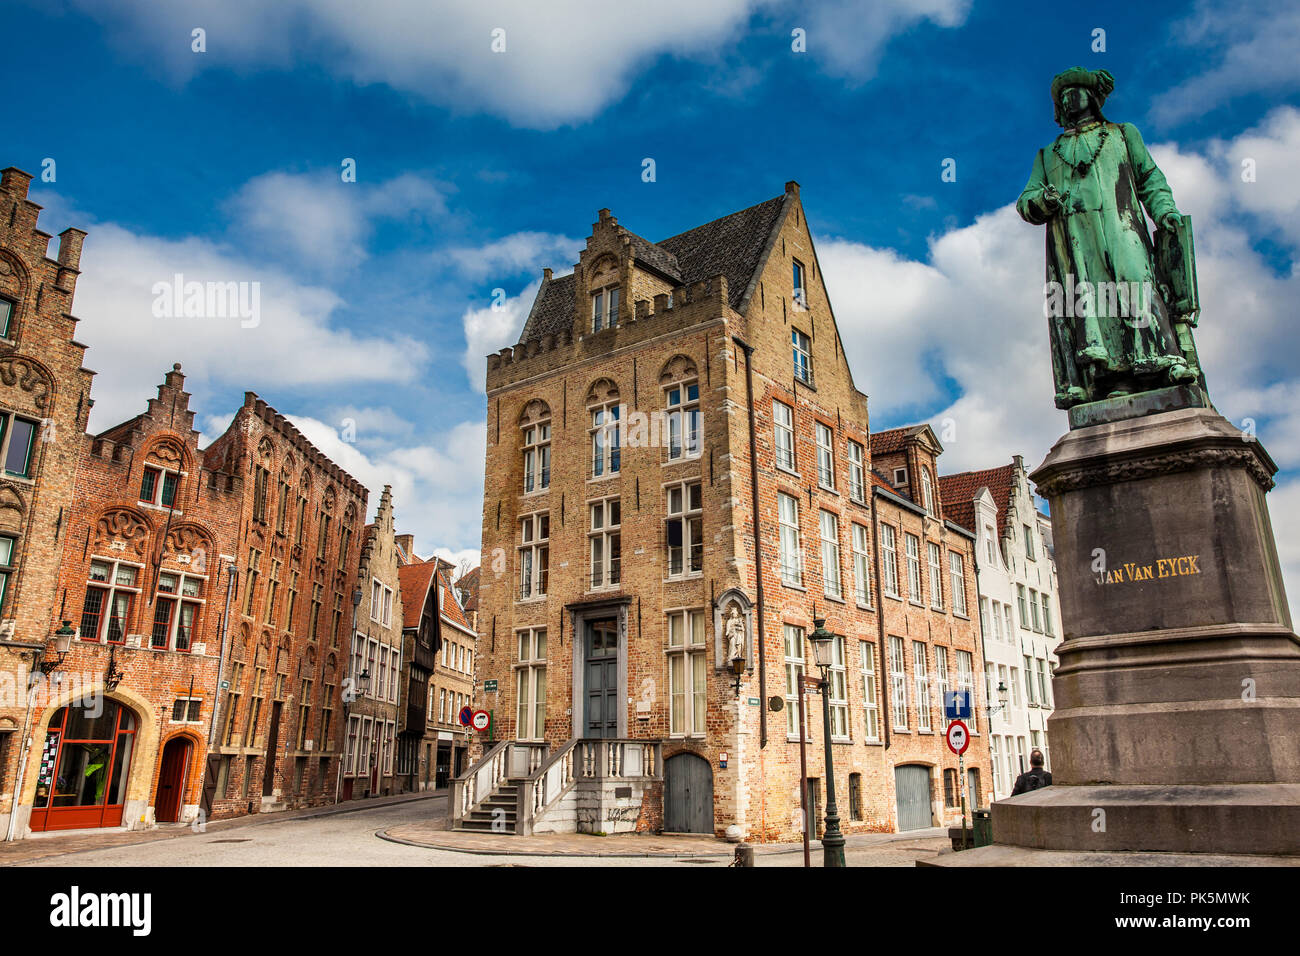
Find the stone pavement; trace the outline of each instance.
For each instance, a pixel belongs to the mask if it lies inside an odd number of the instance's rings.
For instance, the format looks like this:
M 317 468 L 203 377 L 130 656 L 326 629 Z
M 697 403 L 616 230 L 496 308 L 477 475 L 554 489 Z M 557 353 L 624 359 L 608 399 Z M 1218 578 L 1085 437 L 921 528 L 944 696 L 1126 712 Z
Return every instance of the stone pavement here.
M 733 858 L 736 845 L 710 836 L 623 834 L 604 836 L 571 833 L 524 836 L 473 831 L 449 831 L 445 819 L 391 827 L 376 834 L 382 839 L 408 845 L 480 855 L 525 856 L 714 858 Z M 846 837 L 846 852 L 903 841 L 914 843 L 922 855 L 933 856 L 948 843 L 946 828 L 934 828 L 898 833 L 851 835 Z M 802 853 L 802 843 L 755 844 L 756 857 Z M 819 866 L 822 849 L 819 841 L 813 840 L 810 847 L 812 857 Z
M 446 797 L 448 791 L 444 789 L 368 799 L 359 799 L 329 805 L 281 811 L 259 813 L 207 822 L 202 830 L 197 830 L 189 824 L 162 824 L 150 829 L 126 830 L 118 828 L 108 829 L 52 831 L 34 834 L 26 839 L 10 842 L 0 842 L 0 866 L 18 866 L 67 855 L 174 839 L 197 833 L 211 833 L 294 820 L 305 820 L 393 805 Z

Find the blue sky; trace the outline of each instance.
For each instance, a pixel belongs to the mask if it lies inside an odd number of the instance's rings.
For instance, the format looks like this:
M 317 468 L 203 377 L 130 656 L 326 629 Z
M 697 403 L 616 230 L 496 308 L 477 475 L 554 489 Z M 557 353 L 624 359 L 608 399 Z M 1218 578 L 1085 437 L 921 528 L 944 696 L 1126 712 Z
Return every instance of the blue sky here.
M 141 0 L 8 3 L 6 80 L 29 95 L 11 99 L 2 164 L 37 173 L 52 158 L 56 180 L 32 185 L 49 233 L 73 224 L 89 229 L 76 308 L 96 379 L 95 429 L 137 413 L 173 360 L 183 362 L 205 436 L 216 435 L 248 389 L 257 391 L 373 490 L 392 481 L 399 521 L 416 534 L 419 551 L 476 552 L 481 508 L 483 355 L 515 340 L 543 265 L 566 272 L 602 206 L 643 237 L 656 240 L 779 193 L 787 179 L 798 179 L 858 386 L 870 394 L 874 427 L 948 419 L 947 470 L 992 466 L 1019 452 L 1035 465 L 1066 424 L 1053 406 L 1041 304 L 1042 235 L 1011 212 L 1036 150 L 1055 136 L 1047 87 L 1053 74 L 1075 64 L 1113 72 L 1108 118 L 1136 122 L 1196 225 L 1204 312 L 1199 340 L 1218 408 L 1238 423 L 1249 417 L 1285 472 L 1272 500 L 1284 561 L 1300 567 L 1289 513 L 1300 512 L 1300 430 L 1291 411 L 1300 394 L 1294 326 L 1300 229 L 1300 15 L 1294 5 L 1154 4 L 1025 5 L 937 0 L 816 3 L 660 0 L 654 4 L 369 2 L 282 0 L 152 4 Z M 178 271 L 188 278 L 261 282 L 262 323 L 154 318 L 150 288 Z M 943 159 L 957 160 L 957 182 L 940 181 Z M 343 159 L 356 159 L 357 182 L 340 181 Z M 1241 183 L 1241 160 L 1255 161 L 1257 180 Z M 205 29 L 206 52 L 192 51 L 193 28 Z M 505 52 L 491 51 L 494 28 L 505 30 Z M 641 180 L 643 159 L 655 160 L 655 182 Z M 794 29 L 805 31 L 806 52 L 792 50 Z M 1105 30 L 1105 52 L 1093 52 L 1095 28 Z M 339 437 L 346 420 L 355 422 L 355 443 Z M 499 287 L 508 307 L 488 308 Z

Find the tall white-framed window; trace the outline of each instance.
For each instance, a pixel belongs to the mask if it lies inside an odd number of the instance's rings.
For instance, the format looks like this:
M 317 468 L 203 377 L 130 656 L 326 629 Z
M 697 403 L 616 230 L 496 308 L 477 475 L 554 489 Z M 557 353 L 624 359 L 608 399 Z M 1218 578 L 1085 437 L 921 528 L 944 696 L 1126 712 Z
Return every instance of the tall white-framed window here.
M 1011 699 L 1014 706 L 1018 709 L 1022 707 L 1022 701 L 1020 687 L 1019 669 L 1012 666 L 1010 669 L 1010 679 Z
M 930 595 L 930 607 L 936 610 L 942 610 L 944 606 L 943 601 L 943 592 L 942 555 L 940 546 L 933 542 L 927 542 Z
M 140 594 L 139 581 L 144 569 L 143 565 L 108 559 L 92 559 L 81 619 L 80 636 L 82 640 L 118 644 L 124 643 L 136 597 Z
M 1046 707 L 1052 707 L 1052 701 L 1049 690 L 1050 686 L 1050 680 L 1049 669 L 1046 661 L 1042 658 L 1037 658 L 1037 668 L 1041 703 Z
M 1005 796 L 1009 790 L 1005 785 L 1005 772 L 1001 748 L 1001 739 L 998 735 L 994 735 L 989 738 L 990 754 L 993 767 L 994 782 L 995 788 L 999 796 Z
M 922 603 L 922 580 L 918 537 L 909 533 L 905 533 L 906 556 L 909 584 L 909 600 L 913 603 Z
M 892 722 L 893 729 L 904 731 L 909 730 L 907 710 L 907 684 L 905 668 L 905 657 L 904 638 L 891 635 L 888 640 L 889 657 Z
M 1049 636 L 1054 636 L 1052 621 L 1050 598 L 1047 592 L 1041 593 L 1043 633 Z
M 1026 591 L 1025 585 L 1017 584 L 1017 604 L 1019 615 L 1019 619 L 1021 628 L 1028 630 L 1030 627 Z
M 849 737 L 849 707 L 848 703 L 845 637 L 841 635 L 834 635 L 832 639 L 832 662 L 827 675 L 829 680 L 828 699 L 830 707 L 831 729 L 831 739 L 848 741 Z
M 859 641 L 864 727 L 864 740 L 877 742 L 880 738 L 879 711 L 876 684 L 875 661 L 875 646 L 873 642 Z
M 840 558 L 840 547 L 838 533 L 838 517 L 833 513 L 822 509 L 819 516 L 824 595 L 837 599 L 842 599 L 842 592 Z
M 793 411 L 792 407 L 782 402 L 773 400 L 774 441 L 777 467 L 793 472 L 797 471 L 796 466 L 794 434 Z
M 916 688 L 916 703 L 918 714 L 918 730 L 923 733 L 932 731 L 931 714 L 931 705 L 925 643 L 921 641 L 913 641 L 913 655 L 914 677 Z
M 809 336 L 797 329 L 793 329 L 791 334 L 794 375 L 797 379 L 807 384 L 812 384 L 813 376 L 811 350 L 811 344 Z
M 787 736 L 798 738 L 799 694 L 803 693 L 802 684 L 805 665 L 803 628 L 785 623 L 783 631 L 784 658 L 786 685 Z
M 1022 655 L 1023 665 L 1023 671 L 1025 675 L 1025 687 L 1028 704 L 1032 707 L 1038 704 L 1035 691 L 1034 672 L 1032 660 L 1029 655 Z
M 619 586 L 621 579 L 621 502 L 617 496 L 589 502 L 589 526 L 590 590 Z
M 520 518 L 520 542 L 518 550 L 519 564 L 519 601 L 545 597 L 547 593 L 549 570 L 549 512 L 538 512 Z
M 965 586 L 964 565 L 962 556 L 955 552 L 949 551 L 949 559 L 953 612 L 964 617 L 967 613 L 967 598 Z
M 612 286 L 595 292 L 592 296 L 592 332 L 598 332 L 605 328 L 613 328 L 617 326 L 620 291 L 619 286 Z
M 941 709 L 944 707 L 944 703 L 950 690 L 950 683 L 948 665 L 948 648 L 941 646 L 934 646 L 935 674 L 938 693 L 938 702 Z
M 1023 529 L 1025 552 L 1027 560 L 1036 560 L 1035 550 L 1032 529 L 1030 525 L 1024 524 Z
M 700 424 L 699 385 L 697 380 L 671 384 L 665 391 L 665 404 L 668 429 L 669 460 L 699 456 L 702 447 Z
M 669 731 L 671 736 L 703 736 L 707 731 L 706 718 L 707 665 L 705 626 L 706 620 L 703 610 L 684 610 L 670 613 L 668 617 L 668 645 L 666 651 L 668 661 L 670 702 Z
M 807 309 L 807 288 L 805 284 L 805 267 L 796 258 L 793 262 L 793 274 L 792 278 L 793 284 L 793 301 L 797 309 Z
M 798 517 L 798 501 L 794 496 L 778 491 L 779 531 L 779 559 L 782 581 L 786 585 L 802 586 L 802 557 Z
M 1041 633 L 1042 629 L 1038 598 L 1038 592 L 1031 588 L 1028 592 L 1029 597 L 1032 627 L 1034 631 Z
M 956 653 L 957 671 L 957 690 L 968 692 L 972 706 L 972 718 L 969 724 L 969 729 L 972 734 L 978 734 L 978 720 L 974 717 L 975 711 L 976 697 L 974 683 L 973 660 L 971 652 L 957 649 Z
M 853 523 L 851 533 L 853 557 L 855 597 L 858 604 L 869 607 L 871 603 L 870 565 L 868 531 L 864 525 Z
M 150 647 L 154 649 L 173 649 L 179 651 L 189 651 L 204 602 L 204 592 L 207 582 L 206 577 L 176 572 L 160 572 L 158 579 L 150 641 Z
M 523 454 L 524 486 L 523 490 L 525 494 L 543 491 L 549 489 L 551 466 L 551 422 L 548 420 L 523 427 Z
M 816 436 L 818 483 L 820 487 L 829 490 L 834 490 L 835 486 L 834 471 L 834 457 L 833 434 L 832 429 L 820 422 L 815 422 L 815 428 Z
M 702 572 L 703 556 L 702 511 L 702 484 L 697 481 L 671 485 L 666 488 L 667 504 L 665 524 L 666 528 L 667 566 L 669 577 L 681 577 Z
M 348 775 L 356 774 L 357 754 L 359 743 L 361 720 L 360 716 L 353 715 L 348 717 L 347 734 L 345 745 L 345 763 L 344 772 Z
M 516 732 L 519 738 L 525 740 L 541 740 L 545 735 L 547 637 L 545 628 L 532 628 L 517 631 L 516 682 L 516 694 L 517 714 Z
M 928 514 L 935 514 L 932 479 L 928 467 L 923 465 L 921 469 L 922 485 L 922 504 Z
M 1002 605 L 1004 629 L 1004 639 L 1007 643 L 1011 643 L 1013 639 L 1013 633 L 1011 614 L 1011 609 L 1009 604 Z
M 591 419 L 590 435 L 591 451 L 592 477 L 619 474 L 621 465 L 621 407 L 616 400 L 590 409 Z
M 853 500 L 860 503 L 865 503 L 866 490 L 865 473 L 865 459 L 863 446 L 855 441 L 847 441 L 848 451 L 849 496 Z
M 996 559 L 996 540 L 992 526 L 985 525 L 985 545 L 987 561 L 992 568 L 998 567 L 998 563 Z
M 882 565 L 881 570 L 883 591 L 889 596 L 900 599 L 896 542 L 896 532 L 892 525 L 882 523 L 879 527 Z

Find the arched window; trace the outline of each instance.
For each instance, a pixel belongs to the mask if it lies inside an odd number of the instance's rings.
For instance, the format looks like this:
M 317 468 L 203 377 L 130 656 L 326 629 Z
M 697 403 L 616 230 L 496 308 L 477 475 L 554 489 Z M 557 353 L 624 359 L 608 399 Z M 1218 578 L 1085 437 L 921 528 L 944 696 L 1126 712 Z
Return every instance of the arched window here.
M 137 722 L 133 713 L 115 701 L 96 697 L 93 706 L 84 702 L 73 703 L 57 712 L 51 720 L 46 735 L 30 823 L 32 830 L 42 830 L 117 826 L 121 824 Z
M 931 476 L 928 467 L 922 465 L 922 488 L 923 506 L 927 513 L 934 514 L 933 490 Z
M 664 400 L 669 460 L 699 456 L 702 446 L 701 439 L 698 372 L 694 363 L 687 356 L 677 355 L 666 364 L 660 378 L 661 386 L 664 390 Z
M 551 413 L 548 405 L 543 401 L 535 399 L 526 404 L 521 414 L 519 423 L 522 433 L 523 475 L 524 494 L 544 491 L 549 488 L 551 468 Z
M 589 390 L 586 403 L 591 419 L 589 430 L 591 446 L 591 478 L 618 474 L 621 469 L 621 407 L 618 387 L 610 379 L 601 379 L 594 383 Z

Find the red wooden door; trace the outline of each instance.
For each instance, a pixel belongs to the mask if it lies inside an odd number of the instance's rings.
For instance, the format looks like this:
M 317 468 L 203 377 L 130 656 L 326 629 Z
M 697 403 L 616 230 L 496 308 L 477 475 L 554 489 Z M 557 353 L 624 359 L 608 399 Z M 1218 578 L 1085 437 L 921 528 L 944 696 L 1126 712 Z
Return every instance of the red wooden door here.
M 182 738 L 174 738 L 166 744 L 163 754 L 159 781 L 155 804 L 155 818 L 157 822 L 178 822 L 183 798 L 192 746 L 189 740 Z

